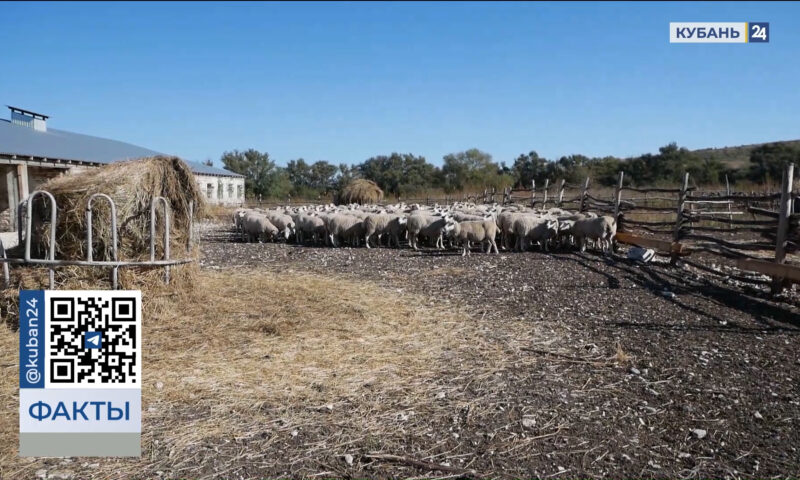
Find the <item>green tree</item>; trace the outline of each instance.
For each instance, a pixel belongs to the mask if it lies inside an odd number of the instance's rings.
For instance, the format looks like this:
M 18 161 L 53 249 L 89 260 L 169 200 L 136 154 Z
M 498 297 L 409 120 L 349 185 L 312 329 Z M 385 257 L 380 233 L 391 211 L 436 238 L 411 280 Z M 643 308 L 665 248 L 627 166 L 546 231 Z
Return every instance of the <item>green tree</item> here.
M 337 186 L 337 177 L 340 171 L 339 167 L 331 164 L 326 161 L 318 161 L 310 165 L 306 163 L 304 159 L 301 158 L 296 160 L 292 160 L 288 162 L 286 169 L 288 177 L 293 187 L 292 192 L 295 196 L 307 198 L 315 198 L 328 193 Z
M 776 181 L 781 181 L 784 169 L 789 163 L 800 164 L 800 147 L 783 143 L 769 143 L 757 147 L 751 151 L 750 158 L 750 168 L 748 176 L 751 180 L 759 182 Z
M 289 179 L 295 188 L 306 187 L 311 187 L 311 168 L 301 157 L 300 159 L 288 161 L 286 169 Z
M 360 178 L 360 174 L 358 166 L 352 166 L 341 162 L 338 167 L 338 171 L 335 178 L 333 188 L 334 190 L 339 191 L 356 178 Z
M 391 155 L 371 157 L 357 167 L 359 172 L 362 177 L 375 182 L 385 193 L 393 195 L 405 195 L 436 186 L 438 175 L 437 168 L 426 161 L 425 157 L 408 154 L 391 153 Z
M 530 188 L 531 184 L 534 180 L 538 183 L 542 183 L 548 175 L 547 166 L 548 162 L 543 158 L 539 157 L 538 152 L 532 151 L 529 153 L 520 155 L 516 158 L 512 167 L 515 183 L 518 187 Z
M 591 178 L 591 183 L 607 186 L 612 186 L 617 184 L 619 171 L 624 169 L 623 165 L 624 161 L 616 157 L 610 156 L 599 158 L 592 158 L 588 166 L 588 174 Z M 630 184 L 630 178 L 626 183 Z
M 493 162 L 490 154 L 474 148 L 461 152 L 448 154 L 443 157 L 444 162 L 442 168 L 443 187 L 449 192 L 458 191 L 468 188 L 484 188 L 489 187 L 502 188 L 513 181 L 513 176 L 503 173 L 502 169 L 497 163 Z
M 325 194 L 326 194 L 335 187 L 334 186 L 336 175 L 339 169 L 326 161 L 316 161 L 310 168 L 310 179 L 311 187 Z
M 221 162 L 227 169 L 245 176 L 245 186 L 248 196 L 256 196 L 260 195 L 267 197 L 285 187 L 285 172 L 281 173 L 269 156 L 268 152 L 260 152 L 254 149 L 249 149 L 245 151 L 234 150 L 230 152 L 224 152 L 221 158 Z
M 268 172 L 265 184 L 266 188 L 265 189 L 264 198 L 270 198 L 283 199 L 290 195 L 293 191 L 293 185 L 290 180 L 286 169 L 278 167 Z
M 638 185 L 656 185 L 661 183 L 672 184 L 679 183 L 682 179 L 685 172 L 688 172 L 695 183 L 708 183 L 717 182 L 724 169 L 722 165 L 716 160 L 704 160 L 698 155 L 684 147 L 679 147 L 674 142 L 659 148 L 659 154 L 646 154 L 625 160 L 622 167 L 630 181 Z

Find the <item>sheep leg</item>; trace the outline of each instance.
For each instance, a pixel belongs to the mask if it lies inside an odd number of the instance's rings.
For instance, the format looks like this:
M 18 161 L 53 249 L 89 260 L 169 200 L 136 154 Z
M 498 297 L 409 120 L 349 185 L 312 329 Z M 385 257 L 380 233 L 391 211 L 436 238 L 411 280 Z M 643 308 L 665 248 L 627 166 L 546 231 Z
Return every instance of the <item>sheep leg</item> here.
M 499 251 L 495 240 L 491 238 L 490 243 L 490 247 L 493 247 L 495 254 L 499 254 Z M 491 248 L 490 248 L 487 253 L 491 253 Z
M 365 242 L 366 248 L 370 249 L 370 234 L 366 234 L 365 237 Z

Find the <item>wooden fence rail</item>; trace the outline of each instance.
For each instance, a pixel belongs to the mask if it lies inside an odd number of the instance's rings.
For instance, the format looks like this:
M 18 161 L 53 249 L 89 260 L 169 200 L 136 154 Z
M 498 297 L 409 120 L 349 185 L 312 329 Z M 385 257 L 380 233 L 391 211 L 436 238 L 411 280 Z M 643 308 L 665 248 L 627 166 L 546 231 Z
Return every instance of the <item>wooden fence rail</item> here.
M 698 268 L 750 283 L 771 285 L 774 292 L 780 291 L 787 283 L 800 278 L 800 267 L 785 264 L 786 253 L 800 248 L 800 214 L 793 214 L 793 200 L 800 197 L 792 188 L 793 166 L 788 166 L 784 174 L 784 183 L 780 192 L 734 192 L 726 178 L 725 189 L 720 191 L 701 191 L 690 183 L 690 175 L 685 174 L 680 188 L 651 188 L 624 186 L 624 173 L 620 172 L 611 198 L 591 191 L 589 177 L 580 185 L 569 184 L 562 179 L 555 183 L 546 180 L 543 187 L 532 182 L 530 189 L 504 189 L 503 204 L 522 202 L 532 207 L 545 209 L 552 193 L 551 186 L 558 184 L 555 206 L 576 205 L 581 212 L 589 210 L 612 215 L 618 220 L 619 241 L 658 249 L 669 254 L 673 262 L 683 261 Z M 687 261 L 686 256 L 690 252 L 703 253 L 739 261 L 739 268 L 772 277 L 771 281 L 751 277 L 753 273 L 738 275 L 720 272 L 697 261 Z M 765 264 L 764 254 L 773 251 L 774 260 Z M 577 192 L 573 197 L 568 190 Z

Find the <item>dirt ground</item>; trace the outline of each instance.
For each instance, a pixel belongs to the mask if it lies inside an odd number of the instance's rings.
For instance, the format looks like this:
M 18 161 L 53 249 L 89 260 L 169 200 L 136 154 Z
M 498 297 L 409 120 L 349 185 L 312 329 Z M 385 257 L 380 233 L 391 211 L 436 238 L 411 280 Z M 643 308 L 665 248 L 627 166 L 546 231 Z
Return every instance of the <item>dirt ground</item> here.
M 783 478 L 800 476 L 800 313 L 791 296 L 774 299 L 761 290 L 740 288 L 660 261 L 643 266 L 617 256 L 609 259 L 590 253 L 529 253 L 474 254 L 466 259 L 453 251 L 304 247 L 288 244 L 241 244 L 223 226 L 206 224 L 203 232 L 201 270 L 225 275 L 243 271 L 277 280 L 304 276 L 325 281 L 303 294 L 313 298 L 315 287 L 336 290 L 336 282 L 368 283 L 413 302 L 433 322 L 415 337 L 397 326 L 399 338 L 430 354 L 428 370 L 404 363 L 392 370 L 377 370 L 378 381 L 310 394 L 305 404 L 262 406 L 250 415 L 247 434 L 237 431 L 246 420 L 226 425 L 181 451 L 157 443 L 162 434 L 170 442 L 166 428 L 146 435 L 146 460 L 118 465 L 139 475 L 162 478 L 367 477 L 575 478 L 579 477 L 738 478 Z M 198 415 L 187 405 L 198 397 L 188 397 L 171 405 L 186 430 Z M 343 317 L 328 294 L 333 323 L 357 317 L 362 300 L 354 297 Z M 48 464 L 4 469 L 30 476 L 36 471 L 70 468 L 54 459 Z M 281 305 L 282 298 L 266 292 L 260 303 Z M 346 332 L 347 340 L 361 341 L 358 329 Z M 76 475 L 94 476 L 85 462 Z M 202 364 L 193 371 L 170 374 L 201 376 Z M 358 369 L 357 351 L 346 367 Z M 383 374 L 396 379 L 382 386 L 379 380 Z M 316 338 L 314 348 L 325 348 L 325 338 Z M 234 366 L 239 360 L 234 350 L 228 360 Z M 404 345 L 391 354 L 404 358 Z M 146 406 L 152 393 L 146 388 L 143 397 Z
M 454 404 L 451 424 L 430 424 L 435 439 L 445 437 L 447 432 L 459 433 L 438 444 L 431 439 L 409 439 L 406 451 L 394 453 L 436 463 L 461 458 L 478 474 L 522 476 L 707 477 L 783 477 L 800 475 L 800 314 L 789 298 L 774 302 L 766 292 L 732 287 L 689 270 L 670 267 L 665 261 L 641 267 L 618 256 L 609 260 L 590 253 L 537 253 L 459 256 L 456 252 L 304 247 L 282 244 L 234 244 L 224 231 L 207 235 L 203 265 L 209 269 L 259 265 L 274 273 L 289 269 L 325 275 L 334 272 L 433 297 L 436 302 L 461 305 L 496 346 L 519 359 L 478 385 L 465 378 L 439 379 L 443 383 L 452 383 L 495 407 L 476 419 Z M 382 466 L 363 465 L 357 475 L 387 473 Z M 388 472 L 404 475 L 446 473 L 420 470 L 397 471 L 397 465 Z M 513 450 L 504 448 L 506 439 L 515 439 Z

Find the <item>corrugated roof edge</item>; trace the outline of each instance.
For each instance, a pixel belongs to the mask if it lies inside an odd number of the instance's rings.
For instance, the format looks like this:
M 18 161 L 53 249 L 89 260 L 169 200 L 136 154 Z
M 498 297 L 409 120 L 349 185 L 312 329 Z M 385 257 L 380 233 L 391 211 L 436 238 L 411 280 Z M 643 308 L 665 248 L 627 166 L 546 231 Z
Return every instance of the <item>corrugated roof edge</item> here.
M 204 175 L 230 176 L 233 177 L 244 177 L 244 175 L 239 174 L 226 169 L 209 166 L 199 163 L 191 161 L 184 160 L 190 167 L 194 173 Z
M 38 135 L 48 138 L 55 134 L 79 142 L 81 146 L 91 152 L 91 147 L 96 147 L 97 142 L 103 142 L 103 146 L 113 145 L 115 154 L 129 148 L 115 160 L 111 160 L 79 158 L 85 155 L 64 155 L 63 144 L 58 145 L 61 155 L 39 151 L 35 148 L 21 148 L 28 151 L 20 151 L 0 152 L 0 156 L 34 157 L 38 159 L 47 159 L 46 161 L 74 162 L 100 165 L 117 161 L 124 161 L 147 156 L 162 155 L 166 154 L 125 142 L 53 128 L 49 129 L 49 133 L 45 132 L 34 131 L 26 127 L 15 125 L 5 119 L 0 119 L 0 126 L 5 133 L 17 136 L 21 134 L 27 136 L 26 141 L 36 140 L 37 145 L 40 141 Z M 207 166 L 200 163 L 183 159 L 195 174 L 235 177 L 243 178 L 243 175 L 225 169 Z M 0 142 L 0 150 L 6 146 L 4 142 Z M 93 141 L 95 145 L 91 145 Z

